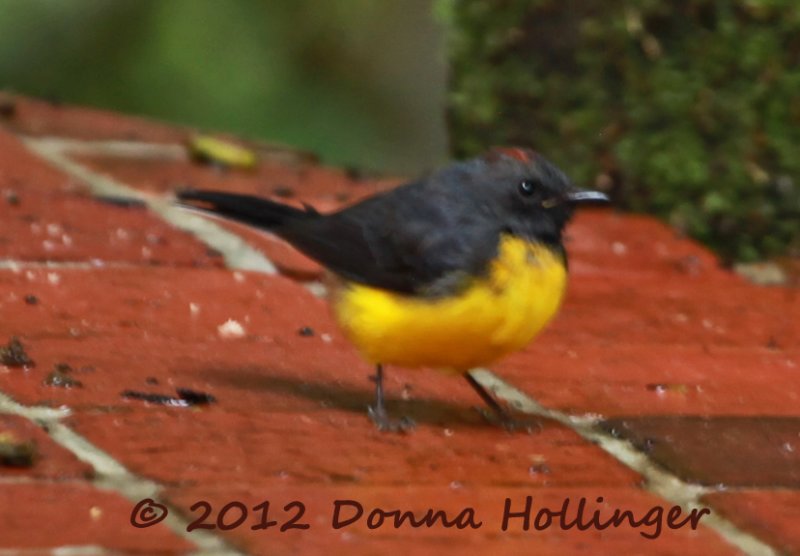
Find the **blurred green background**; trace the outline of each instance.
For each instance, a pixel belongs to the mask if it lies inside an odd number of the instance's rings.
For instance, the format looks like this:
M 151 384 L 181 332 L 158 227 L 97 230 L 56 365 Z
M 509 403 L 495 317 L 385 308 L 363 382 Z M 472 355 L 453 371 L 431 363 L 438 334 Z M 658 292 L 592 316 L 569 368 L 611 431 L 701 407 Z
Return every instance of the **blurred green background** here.
M 444 124 L 445 66 L 443 32 L 431 16 L 431 0 L 68 0 L 0 0 L 0 88 L 70 103 L 90 105 L 293 145 L 317 152 L 330 163 L 412 174 L 434 166 L 447 157 Z
M 678 230 L 713 246 L 726 262 L 755 260 L 789 253 L 800 257 L 800 2 L 794 0 L 275 0 L 0 0 L 0 87 L 35 96 L 105 108 L 291 145 L 316 152 L 332 164 L 411 176 L 443 163 L 449 156 L 469 157 L 497 144 L 531 146 L 561 165 L 577 183 L 608 190 L 618 207 L 658 215 Z

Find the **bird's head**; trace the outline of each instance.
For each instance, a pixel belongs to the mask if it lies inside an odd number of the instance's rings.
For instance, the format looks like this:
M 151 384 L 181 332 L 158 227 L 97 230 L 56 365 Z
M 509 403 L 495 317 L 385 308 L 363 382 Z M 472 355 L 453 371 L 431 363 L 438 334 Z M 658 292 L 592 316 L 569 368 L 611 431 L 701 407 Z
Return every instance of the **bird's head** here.
M 576 187 L 558 167 L 533 150 L 521 148 L 496 148 L 486 154 L 463 165 L 459 173 L 463 172 L 461 182 L 465 184 L 481 210 L 492 211 L 493 217 L 507 227 L 504 231 L 552 244 L 560 244 L 562 230 L 572 215 L 576 207 L 596 203 L 605 203 L 610 200 L 602 192 L 582 190 Z

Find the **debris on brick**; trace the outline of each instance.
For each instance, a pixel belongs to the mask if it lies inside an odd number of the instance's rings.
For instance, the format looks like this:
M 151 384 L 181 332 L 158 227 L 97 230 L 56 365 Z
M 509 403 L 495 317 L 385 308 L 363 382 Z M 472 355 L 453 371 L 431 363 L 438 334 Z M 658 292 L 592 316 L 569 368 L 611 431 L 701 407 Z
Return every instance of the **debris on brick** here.
M 6 190 L 4 193 L 4 197 L 8 205 L 13 206 L 20 206 L 20 198 L 16 191 L 12 190 Z
M 39 301 L 37 297 L 35 295 L 31 294 L 27 294 L 24 298 L 24 302 L 29 305 L 37 305 Z
M 138 400 L 154 404 L 171 406 L 176 407 L 188 407 L 202 405 L 208 405 L 217 401 L 213 395 L 204 392 L 200 392 L 186 388 L 176 388 L 177 396 L 129 390 L 122 391 L 121 396 L 126 399 Z
M 551 473 L 551 470 L 547 463 L 543 462 L 539 462 L 531 465 L 528 470 L 530 475 L 533 476 L 546 475 Z
M 278 186 L 273 189 L 272 193 L 276 196 L 282 198 L 290 198 L 295 196 L 295 192 L 291 187 L 285 186 Z
M 10 367 L 29 367 L 35 364 L 26 352 L 24 347 L 17 337 L 12 337 L 6 346 L 0 346 L 0 364 Z
M 177 397 L 170 395 L 151 393 L 130 390 L 126 390 L 121 393 L 121 396 L 126 399 L 138 400 L 153 404 L 183 407 L 188 407 L 188 402 Z
M 314 329 L 308 326 L 303 326 L 298 330 L 298 334 L 303 337 L 310 337 L 314 335 Z
M 242 325 L 237 320 L 229 319 L 217 328 L 219 336 L 224 339 L 237 338 L 243 337 L 245 335 L 245 331 Z
M 242 146 L 210 136 L 199 135 L 191 138 L 187 144 L 191 157 L 195 160 L 202 163 L 217 165 L 228 168 L 239 168 L 249 170 L 255 169 L 258 161 L 256 153 Z
M 216 398 L 212 395 L 204 392 L 200 392 L 185 388 L 176 388 L 176 391 L 180 399 L 184 400 L 191 405 L 207 405 L 216 402 Z
M 94 199 L 104 204 L 110 205 L 122 208 L 135 209 L 142 209 L 146 208 L 146 203 L 140 199 L 131 197 L 113 196 L 98 196 Z
M 23 468 L 33 466 L 38 455 L 36 444 L 31 440 L 19 440 L 12 432 L 0 432 L 0 466 L 9 467 L 19 467 Z
M 650 383 L 645 386 L 648 391 L 656 392 L 656 394 L 663 395 L 670 393 L 686 394 L 688 389 L 687 385 L 683 384 Z

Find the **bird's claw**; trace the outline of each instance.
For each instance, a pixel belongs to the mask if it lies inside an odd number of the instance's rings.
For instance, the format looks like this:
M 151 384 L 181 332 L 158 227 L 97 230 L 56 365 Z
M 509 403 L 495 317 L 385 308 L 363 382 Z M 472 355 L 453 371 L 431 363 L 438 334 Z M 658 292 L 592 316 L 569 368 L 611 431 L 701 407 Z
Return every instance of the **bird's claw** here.
M 379 430 L 383 432 L 407 433 L 414 429 L 416 425 L 414 421 L 406 416 L 404 416 L 399 419 L 391 419 L 383 407 L 368 406 L 368 414 L 370 418 Z

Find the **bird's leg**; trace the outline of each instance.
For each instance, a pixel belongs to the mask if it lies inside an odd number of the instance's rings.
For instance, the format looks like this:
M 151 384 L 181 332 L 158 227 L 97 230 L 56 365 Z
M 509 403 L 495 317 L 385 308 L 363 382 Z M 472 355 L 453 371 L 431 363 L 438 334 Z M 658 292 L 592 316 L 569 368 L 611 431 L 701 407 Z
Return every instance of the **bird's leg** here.
M 479 410 L 486 420 L 493 424 L 501 426 L 509 431 L 524 430 L 532 432 L 534 428 L 541 429 L 541 424 L 537 421 L 532 423 L 524 422 L 514 419 L 474 377 L 468 372 L 463 374 L 467 381 L 491 410 L 491 414 L 484 410 Z
M 512 420 L 506 411 L 502 407 L 487 391 L 469 372 L 463 374 L 465 379 L 492 411 L 497 420 L 501 422 L 508 422 Z
M 390 419 L 386 410 L 384 402 L 383 383 L 383 366 L 380 364 L 376 364 L 376 374 L 369 378 L 375 383 L 375 404 L 368 407 L 368 412 L 370 417 L 380 431 L 402 432 L 406 432 L 414 427 L 413 421 L 406 417 L 396 420 Z
M 387 415 L 384 404 L 383 385 L 383 366 L 380 364 L 376 364 L 376 374 L 369 378 L 375 383 L 375 404 L 368 409 L 370 409 L 370 413 L 374 420 L 380 419 L 384 420 Z

